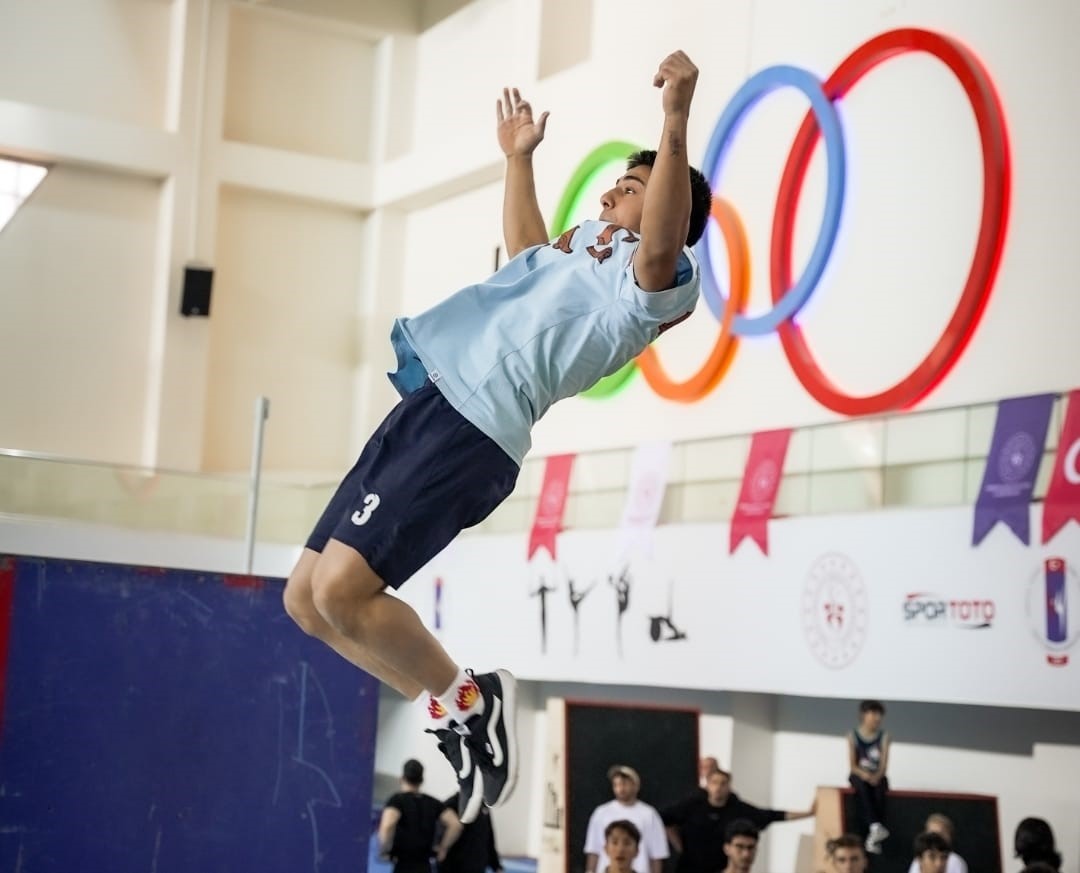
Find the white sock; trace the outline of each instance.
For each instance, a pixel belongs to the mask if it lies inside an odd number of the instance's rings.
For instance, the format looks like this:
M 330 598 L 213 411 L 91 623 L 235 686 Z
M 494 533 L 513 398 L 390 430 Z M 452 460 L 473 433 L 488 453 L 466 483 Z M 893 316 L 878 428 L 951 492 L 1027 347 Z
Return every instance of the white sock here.
M 484 711 L 484 701 L 476 682 L 464 670 L 459 668 L 457 676 L 445 692 L 434 697 L 447 714 L 449 718 L 459 724 L 464 725 L 467 719 Z

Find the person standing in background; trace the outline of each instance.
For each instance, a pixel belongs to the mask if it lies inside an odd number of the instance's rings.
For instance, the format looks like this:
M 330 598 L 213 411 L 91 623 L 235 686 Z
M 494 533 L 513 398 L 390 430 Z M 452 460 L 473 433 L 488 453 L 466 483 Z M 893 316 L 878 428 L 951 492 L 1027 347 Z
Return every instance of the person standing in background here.
M 447 850 L 460 836 L 463 829 L 456 812 L 445 810 L 439 801 L 421 791 L 425 770 L 419 761 L 411 759 L 404 763 L 401 781 L 401 790 L 387 800 L 379 823 L 378 836 L 380 852 L 392 861 L 394 873 L 431 873 L 430 859 L 434 853 L 439 860 L 445 858 Z M 444 828 L 439 847 L 435 847 L 436 827 L 440 822 Z
M 888 785 L 886 773 L 888 761 L 890 737 L 882 728 L 885 711 L 884 704 L 875 700 L 863 700 L 859 707 L 860 720 L 858 726 L 848 735 L 850 783 L 854 789 L 861 815 L 869 827 L 865 844 L 866 851 L 875 854 L 881 854 L 881 843 L 890 835 L 885 823 Z
M 705 790 L 696 789 L 688 798 L 662 811 L 662 817 L 670 844 L 679 854 L 675 869 L 676 873 L 715 873 L 725 865 L 724 841 L 728 827 L 736 820 L 747 820 L 761 832 L 773 822 L 801 819 L 815 815 L 815 805 L 804 811 L 790 811 L 759 808 L 740 799 L 731 789 L 731 773 L 717 769 L 708 775 Z
M 589 820 L 585 844 L 586 873 L 596 873 L 604 870 L 606 863 L 601 857 L 606 851 L 606 829 L 613 821 L 630 820 L 640 832 L 639 850 L 633 860 L 633 868 L 636 873 L 661 873 L 663 862 L 669 855 L 668 844 L 660 815 L 654 807 L 638 799 L 641 783 L 640 777 L 636 770 L 626 765 L 614 765 L 607 771 L 614 799 L 595 808 Z
M 488 807 L 482 807 L 476 819 L 472 822 L 464 825 L 460 836 L 454 841 L 438 864 L 438 873 L 484 873 L 488 870 L 498 873 L 503 873 L 501 859 L 497 850 L 492 819 Z M 456 817 L 456 812 L 459 807 L 460 797 L 456 794 L 444 801 L 443 816 L 448 812 Z

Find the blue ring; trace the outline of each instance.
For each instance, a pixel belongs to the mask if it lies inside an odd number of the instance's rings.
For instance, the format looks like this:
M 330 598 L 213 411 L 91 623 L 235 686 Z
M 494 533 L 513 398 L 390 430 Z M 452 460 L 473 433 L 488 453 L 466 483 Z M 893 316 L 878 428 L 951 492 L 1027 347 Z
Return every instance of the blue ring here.
M 760 71 L 745 82 L 728 104 L 717 123 L 706 150 L 703 168 L 713 188 L 717 189 L 720 166 L 725 150 L 743 116 L 769 92 L 787 86 L 796 88 L 808 97 L 825 143 L 828 169 L 826 199 L 821 229 L 805 270 L 796 282 L 770 310 L 758 316 L 734 315 L 732 333 L 742 336 L 760 336 L 774 332 L 781 323 L 795 316 L 808 300 L 822 275 L 836 240 L 843 203 L 846 172 L 845 144 L 838 114 L 833 103 L 824 93 L 821 81 L 807 70 L 780 64 Z M 707 304 L 717 319 L 722 322 L 726 301 L 716 280 L 714 266 L 709 252 L 708 233 L 701 237 L 702 289 Z M 777 202 L 777 209 L 790 206 Z

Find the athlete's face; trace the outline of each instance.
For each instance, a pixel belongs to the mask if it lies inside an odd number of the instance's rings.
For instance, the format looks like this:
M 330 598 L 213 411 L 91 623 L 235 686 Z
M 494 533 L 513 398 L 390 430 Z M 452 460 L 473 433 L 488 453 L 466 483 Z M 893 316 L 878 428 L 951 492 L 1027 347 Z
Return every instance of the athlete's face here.
M 629 170 L 616 182 L 615 186 L 603 194 L 600 201 L 601 207 L 600 220 L 617 224 L 636 232 L 640 232 L 646 185 L 651 173 L 651 167 L 643 165 Z

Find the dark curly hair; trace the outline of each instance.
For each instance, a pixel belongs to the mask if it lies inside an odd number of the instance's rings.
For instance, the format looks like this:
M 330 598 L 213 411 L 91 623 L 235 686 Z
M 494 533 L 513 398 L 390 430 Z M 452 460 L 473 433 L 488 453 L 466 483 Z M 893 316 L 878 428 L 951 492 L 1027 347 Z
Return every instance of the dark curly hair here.
M 710 185 L 702 173 L 694 167 L 689 167 L 691 190 L 691 211 L 686 246 L 693 246 L 702 236 L 711 210 L 712 196 Z M 629 155 L 627 162 L 627 170 L 640 166 L 653 167 L 658 153 L 654 150 L 641 150 Z
M 1055 869 L 1060 869 L 1062 862 L 1061 854 L 1056 850 L 1054 835 L 1048 822 L 1039 818 L 1030 817 L 1022 820 L 1017 826 L 1014 837 L 1015 854 L 1027 865 L 1037 862 L 1047 863 Z

